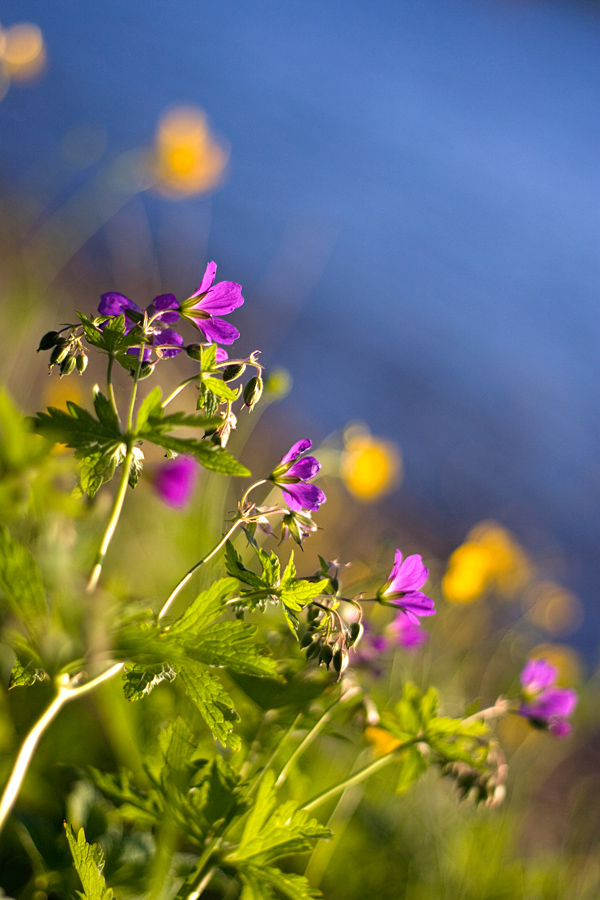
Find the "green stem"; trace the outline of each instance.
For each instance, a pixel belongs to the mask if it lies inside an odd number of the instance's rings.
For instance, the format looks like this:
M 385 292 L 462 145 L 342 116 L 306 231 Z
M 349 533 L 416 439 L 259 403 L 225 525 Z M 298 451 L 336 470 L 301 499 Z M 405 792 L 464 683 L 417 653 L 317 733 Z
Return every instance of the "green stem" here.
M 158 614 L 157 619 L 160 620 L 165 616 L 174 600 L 189 581 L 196 570 L 211 559 L 225 544 L 244 519 L 236 519 L 232 526 L 217 545 L 205 556 L 196 563 L 177 584 L 169 596 Z
M 352 775 L 328 789 L 318 794 L 300 808 L 306 811 L 309 811 L 321 805 L 321 804 L 343 792 L 347 788 L 359 783 L 374 773 L 388 765 L 398 753 L 416 742 L 416 738 L 415 740 L 405 742 L 356 772 Z
M 276 788 L 280 787 L 286 779 L 293 766 L 327 724 L 331 718 L 335 710 L 338 705 L 345 702 L 355 696 L 361 690 L 358 688 L 350 688 L 336 700 L 332 703 L 305 737 L 292 754 L 283 768 L 275 783 Z
M 6 823 L 17 797 L 39 741 L 43 734 L 65 704 L 79 696 L 92 690 L 101 683 L 111 678 L 122 669 L 123 663 L 114 665 L 86 684 L 73 688 L 64 676 L 58 683 L 57 695 L 47 709 L 33 726 L 22 745 L 0 801 L 0 832 Z
M 107 389 L 110 403 L 117 419 L 119 423 L 119 427 L 121 427 L 121 423 L 114 390 L 112 379 L 112 371 L 114 362 L 114 358 L 111 354 L 109 357 L 107 372 Z
M 106 554 L 116 528 L 122 509 L 126 493 L 133 456 L 133 445 L 128 448 L 123 464 L 121 477 L 112 507 L 111 514 L 90 575 L 86 589 L 89 592 L 93 592 L 97 586 Z
M 127 431 L 131 433 L 133 426 L 133 416 L 135 405 L 140 374 L 143 362 L 143 358 L 145 343 L 143 339 L 142 340 L 139 356 L 137 364 L 137 368 L 134 377 L 134 381 L 127 419 Z
M 167 397 L 162 403 L 163 410 L 187 385 L 196 381 L 201 377 L 201 373 L 190 377 L 177 386 Z

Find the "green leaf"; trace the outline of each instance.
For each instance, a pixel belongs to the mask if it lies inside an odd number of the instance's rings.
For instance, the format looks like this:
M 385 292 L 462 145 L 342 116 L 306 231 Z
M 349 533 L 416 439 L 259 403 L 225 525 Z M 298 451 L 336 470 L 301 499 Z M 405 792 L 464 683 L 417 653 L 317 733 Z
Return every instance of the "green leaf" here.
M 173 681 L 178 673 L 169 663 L 158 663 L 153 665 L 146 666 L 139 664 L 132 664 L 125 666 L 123 677 L 123 691 L 126 699 L 132 701 L 140 700 L 145 695 L 149 693 L 158 684 L 163 681 Z
M 111 480 L 118 465 L 122 464 L 126 455 L 126 445 L 122 443 L 111 443 L 97 450 L 77 450 L 75 454 L 77 461 L 77 469 L 80 491 L 93 498 L 102 485 Z
M 247 860 L 259 865 L 266 865 L 283 857 L 312 850 L 319 839 L 332 837 L 331 831 L 309 815 L 306 811 L 297 809 L 295 802 L 289 801 L 275 809 L 274 775 L 270 770 L 264 777 L 259 789 L 254 807 L 247 822 L 239 845 L 228 858 L 232 862 Z
M 203 383 L 215 396 L 224 401 L 232 401 L 238 398 L 239 393 L 239 389 L 235 390 L 230 387 L 220 379 L 210 376 L 203 376 Z
M 194 456 L 205 468 L 223 474 L 241 476 L 247 476 L 251 474 L 248 469 L 228 454 L 225 450 L 210 443 L 189 439 L 183 439 L 164 435 L 159 432 L 145 428 L 138 435 L 140 439 L 146 440 L 164 448 L 175 452 Z
M 316 900 L 323 896 L 318 889 L 313 888 L 304 876 L 283 872 L 279 869 L 272 867 L 264 867 L 247 864 L 240 868 L 240 875 L 243 885 L 240 900 L 273 900 L 282 896 L 290 900 Z
M 318 595 L 324 593 L 329 584 L 329 579 L 325 579 L 318 582 L 314 582 L 303 580 L 298 580 L 283 587 L 283 581 L 280 590 L 280 596 L 283 604 L 290 610 L 295 611 L 299 611 Z
M 98 385 L 95 385 L 93 392 L 93 398 L 94 406 L 99 422 L 107 426 L 115 432 L 120 432 L 120 424 L 119 419 L 109 399 L 104 396 Z
M 54 440 L 65 444 L 73 449 L 84 449 L 97 446 L 104 446 L 109 443 L 122 442 L 123 436 L 119 429 L 95 419 L 89 412 L 71 401 L 67 401 L 68 412 L 54 407 L 49 407 L 45 413 L 39 413 L 35 419 L 35 423 L 37 431 Z
M 201 358 L 200 363 L 202 372 L 206 372 L 214 370 L 216 362 L 216 355 L 217 345 L 214 343 L 210 343 L 209 345 L 201 347 Z
M 26 625 L 31 636 L 39 635 L 40 628 L 43 628 L 46 614 L 46 594 L 38 566 L 29 550 L 23 545 L 12 539 L 7 528 L 0 525 L 0 602 Z
M 276 554 L 272 551 L 268 553 L 258 545 L 255 545 L 255 549 L 260 560 L 263 572 L 263 579 L 267 586 L 274 586 L 278 585 L 280 578 L 280 561 Z
M 180 675 L 184 684 L 186 691 L 197 707 L 215 739 L 235 750 L 241 746 L 240 737 L 232 733 L 233 725 L 240 720 L 235 710 L 231 698 L 222 685 L 218 677 L 204 666 L 191 660 L 180 669 Z
M 397 782 L 396 792 L 399 794 L 406 792 L 419 778 L 428 769 L 428 763 L 416 746 L 410 746 L 403 751 L 398 757 Z
M 65 822 L 65 830 L 76 870 L 80 878 L 84 891 L 77 894 L 84 900 L 113 900 L 113 890 L 107 887 L 102 873 L 104 866 L 104 853 L 98 844 L 89 845 L 86 841 L 84 831 L 81 827 L 76 839 L 71 827 Z
M 162 389 L 157 385 L 143 400 L 138 410 L 136 421 L 136 433 L 145 428 L 150 418 L 161 419 L 163 411 L 162 404 Z
M 226 567 L 228 574 L 237 579 L 241 582 L 255 588 L 261 589 L 265 587 L 263 580 L 257 575 L 243 565 L 241 556 L 238 554 L 230 540 L 226 541 L 225 556 Z
M 275 676 L 277 664 L 274 659 L 260 655 L 260 647 L 255 641 L 256 626 L 236 620 L 216 623 L 196 638 L 181 638 L 181 642 L 190 656 L 197 661 L 215 667 L 227 667 L 241 674 Z
M 233 578 L 223 578 L 213 583 L 210 588 L 200 593 L 181 616 L 167 628 L 167 635 L 172 636 L 187 636 L 194 638 L 211 625 L 220 615 L 227 602 L 237 590 L 237 581 Z
M 22 686 L 31 686 L 37 681 L 43 681 L 47 674 L 44 669 L 34 666 L 30 660 L 24 667 L 17 657 L 10 675 L 8 687 L 9 690 L 15 687 Z
M 144 456 L 142 450 L 138 447 L 133 447 L 132 456 L 128 480 L 129 485 L 133 488 L 137 485 L 138 482 L 143 470 Z

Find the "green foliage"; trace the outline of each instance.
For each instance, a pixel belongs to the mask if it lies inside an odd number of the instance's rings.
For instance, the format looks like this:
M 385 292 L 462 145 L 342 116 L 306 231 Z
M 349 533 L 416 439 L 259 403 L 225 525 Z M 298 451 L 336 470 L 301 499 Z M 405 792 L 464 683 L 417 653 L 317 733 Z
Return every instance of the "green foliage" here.
M 46 593 L 39 568 L 30 551 L 22 544 L 11 538 L 7 526 L 0 526 L 0 610 L 10 613 L 25 624 L 29 635 L 34 640 L 39 634 L 46 616 Z
M 73 859 L 74 864 L 84 889 L 83 893 L 78 891 L 78 895 L 84 900 L 113 900 L 113 890 L 107 887 L 102 873 L 104 866 L 104 853 L 98 844 L 91 845 L 87 843 L 83 828 L 80 829 L 76 838 L 71 827 L 65 822 L 65 831 Z
M 34 666 L 30 660 L 24 667 L 17 657 L 11 673 L 8 686 L 9 690 L 15 687 L 22 686 L 31 686 L 37 681 L 43 681 L 46 676 L 46 672 L 42 668 Z

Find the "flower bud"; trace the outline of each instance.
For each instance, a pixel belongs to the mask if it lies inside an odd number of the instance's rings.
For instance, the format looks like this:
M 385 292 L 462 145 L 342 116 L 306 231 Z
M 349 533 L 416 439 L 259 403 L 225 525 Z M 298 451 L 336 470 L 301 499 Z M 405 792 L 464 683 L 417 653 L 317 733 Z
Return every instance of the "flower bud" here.
M 59 338 L 59 332 L 55 331 L 49 331 L 41 338 L 37 353 L 42 350 L 48 350 L 52 348 L 56 345 Z
M 364 630 L 362 625 L 359 621 L 351 623 L 349 629 L 349 633 L 347 641 L 347 646 L 352 646 L 356 644 L 362 635 Z
M 311 645 L 313 641 L 314 636 L 314 632 L 307 632 L 302 638 L 300 642 L 300 649 L 304 649 Z
M 155 363 L 145 363 L 141 366 L 138 380 L 141 380 L 151 375 L 155 367 Z M 136 374 L 135 373 L 132 369 L 132 374 Z
M 250 412 L 259 400 L 262 394 L 263 388 L 263 382 L 261 377 L 258 375 L 251 378 L 246 385 L 243 393 L 244 403 L 248 408 Z
M 79 374 L 83 374 L 87 367 L 88 363 L 88 356 L 82 352 L 77 355 L 76 360 L 76 364 L 77 370 Z
M 63 338 L 56 340 L 56 344 L 50 358 L 50 367 L 56 364 L 62 363 L 69 353 L 70 347 L 70 342 Z
M 319 663 L 325 665 L 329 669 L 333 656 L 333 652 L 331 648 L 328 644 L 324 644 L 321 650 L 319 657 Z
M 338 674 L 338 679 L 347 667 L 349 660 L 349 654 L 345 648 L 341 647 L 336 650 L 333 655 L 333 665 L 335 670 Z
M 68 354 L 65 358 L 60 365 L 60 377 L 66 376 L 72 373 L 75 368 L 76 364 L 76 358 L 74 354 Z
M 307 649 L 306 654 L 306 658 L 307 660 L 315 657 L 319 654 L 321 649 L 318 641 L 311 644 Z
M 198 343 L 193 343 L 186 346 L 185 349 L 188 356 L 193 360 L 200 361 L 201 359 L 202 346 Z
M 222 371 L 222 375 L 223 381 L 228 382 L 237 379 L 245 370 L 246 366 L 242 363 L 234 363 L 225 367 Z

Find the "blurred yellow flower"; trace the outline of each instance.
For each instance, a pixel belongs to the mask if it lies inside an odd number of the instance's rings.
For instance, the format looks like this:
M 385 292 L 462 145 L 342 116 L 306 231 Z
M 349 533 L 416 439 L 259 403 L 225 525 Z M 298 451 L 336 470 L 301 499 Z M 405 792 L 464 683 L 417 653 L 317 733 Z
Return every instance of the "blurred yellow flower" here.
M 393 442 L 374 437 L 363 426 L 354 426 L 346 431 L 345 446 L 341 459 L 340 474 L 348 490 L 357 500 L 367 503 L 374 502 L 395 489 L 401 481 L 403 470 L 400 450 Z
M 370 726 L 365 729 L 365 735 L 366 739 L 373 747 L 374 755 L 377 757 L 385 755 L 400 746 L 401 741 L 395 738 L 385 730 L 376 726 Z
M 10 78 L 23 81 L 30 80 L 39 74 L 44 67 L 46 60 L 45 47 L 42 32 L 38 26 L 27 22 L 22 22 L 13 25 L 2 32 L 0 43 L 0 57 L 4 74 Z
M 163 194 L 172 198 L 183 197 L 211 190 L 221 182 L 225 171 L 229 156 L 229 150 L 211 134 L 205 114 L 201 109 L 190 106 L 179 106 L 168 111 L 160 118 L 150 162 L 150 166 L 155 182 L 154 187 Z
M 532 568 L 525 554 L 511 534 L 495 522 L 487 521 L 479 524 L 472 529 L 464 543 L 450 557 L 448 568 L 442 580 L 442 587 L 447 600 L 457 603 L 469 603 L 476 600 L 489 590 L 494 590 L 503 598 L 510 599 L 529 582 L 532 576 Z

